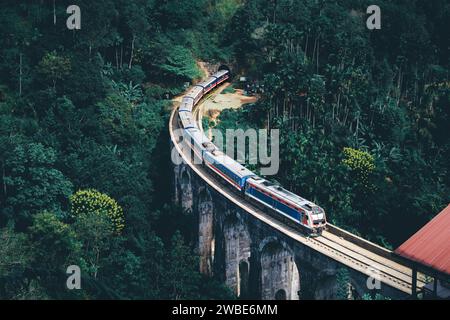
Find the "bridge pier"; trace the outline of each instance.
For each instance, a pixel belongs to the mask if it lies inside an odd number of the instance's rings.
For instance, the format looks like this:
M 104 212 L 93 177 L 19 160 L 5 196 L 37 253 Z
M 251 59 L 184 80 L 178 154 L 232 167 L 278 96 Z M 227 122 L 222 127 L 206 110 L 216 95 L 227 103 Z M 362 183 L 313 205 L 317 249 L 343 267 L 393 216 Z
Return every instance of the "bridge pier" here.
M 199 191 L 198 202 L 197 206 L 198 210 L 199 226 L 198 231 L 199 233 L 198 244 L 200 260 L 200 272 L 211 276 L 213 273 L 212 267 L 214 262 L 214 249 L 215 244 L 214 231 L 214 207 L 211 195 L 207 187 L 201 187 Z
M 183 210 L 188 212 L 192 212 L 193 208 L 193 200 L 194 202 L 191 173 L 188 166 L 183 163 L 174 167 L 175 179 L 175 192 L 174 199 L 175 197 L 175 202 L 179 204 Z
M 223 232 L 225 248 L 225 282 L 235 293 L 239 297 L 244 297 L 248 295 L 248 278 L 250 270 L 250 264 L 249 260 L 251 247 L 251 241 L 249 233 L 246 227 L 241 221 L 238 213 L 230 211 L 228 214 L 223 224 Z

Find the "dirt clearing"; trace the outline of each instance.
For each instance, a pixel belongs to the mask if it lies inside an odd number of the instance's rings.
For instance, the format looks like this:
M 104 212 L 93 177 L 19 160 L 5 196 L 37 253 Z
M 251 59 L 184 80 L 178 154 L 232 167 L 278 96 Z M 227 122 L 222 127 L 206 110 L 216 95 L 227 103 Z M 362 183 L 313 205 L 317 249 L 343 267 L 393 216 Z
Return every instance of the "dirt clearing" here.
M 225 109 L 237 109 L 242 107 L 243 105 L 256 102 L 258 97 L 252 96 L 245 96 L 243 90 L 239 89 L 235 89 L 235 93 L 228 93 L 222 94 L 220 93 L 232 84 L 228 83 L 219 88 L 211 97 L 204 101 L 202 105 L 203 113 L 205 115 L 211 120 L 215 122 L 221 112 Z

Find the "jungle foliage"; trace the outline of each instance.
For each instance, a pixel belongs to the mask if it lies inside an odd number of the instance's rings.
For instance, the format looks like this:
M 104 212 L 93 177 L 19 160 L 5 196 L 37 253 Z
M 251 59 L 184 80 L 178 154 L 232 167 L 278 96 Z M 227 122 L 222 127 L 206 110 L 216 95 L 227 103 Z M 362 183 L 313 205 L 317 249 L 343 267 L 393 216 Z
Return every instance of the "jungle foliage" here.
M 448 132 L 450 116 L 449 40 L 447 29 L 450 18 L 450 5 L 446 0 L 423 1 L 378 1 L 383 13 L 382 30 L 370 31 L 365 28 L 365 10 L 371 3 L 365 0 L 246 0 L 120 0 L 76 1 L 82 11 L 81 30 L 71 31 L 66 28 L 66 9 L 70 1 L 24 1 L 2 0 L 0 8 L 0 299 L 102 298 L 141 299 L 179 299 L 228 298 L 232 296 L 223 284 L 199 274 L 191 216 L 170 202 L 171 184 L 167 126 L 170 97 L 182 92 L 185 84 L 202 75 L 195 61 L 233 62 L 237 72 L 249 75 L 265 86 L 259 103 L 237 112 L 222 113 L 231 126 L 281 128 L 281 169 L 275 179 L 293 191 L 320 204 L 328 213 L 330 221 L 381 243 L 397 245 L 427 221 L 450 200 L 450 144 Z M 74 263 L 82 268 L 82 290 L 66 290 L 66 267 Z
M 69 31 L 66 26 L 68 1 L 35 1 L 7 1 L 0 2 L 0 290 L 0 299 L 104 298 L 139 299 L 192 299 L 233 297 L 223 285 L 200 274 L 193 244 L 192 231 L 186 222 L 191 218 L 170 202 L 170 164 L 167 127 L 170 97 L 184 90 L 183 84 L 201 76 L 195 60 L 220 58 L 214 41 L 219 33 L 212 22 L 213 16 L 224 21 L 232 14 L 235 2 L 219 1 L 217 5 L 205 0 L 188 1 L 124 0 L 76 1 L 82 12 L 81 30 Z M 82 290 L 67 290 L 66 285 L 66 267 L 74 264 L 81 267 Z M 205 36 L 208 24 L 212 37 Z
M 373 3 L 363 0 L 328 1 L 316 0 L 295 1 L 285 0 L 272 1 L 248 0 L 234 15 L 224 44 L 231 47 L 240 68 L 247 77 L 258 82 L 262 91 L 259 102 L 240 111 L 223 113 L 220 122 L 237 127 L 276 128 L 281 130 L 280 160 L 281 166 L 278 174 L 272 178 L 298 194 L 324 207 L 331 222 L 385 245 L 396 247 L 443 209 L 450 201 L 450 39 L 446 25 L 450 19 L 450 4 L 447 0 L 425 1 L 378 1 L 382 14 L 382 29 L 370 31 L 366 27 L 366 8 Z

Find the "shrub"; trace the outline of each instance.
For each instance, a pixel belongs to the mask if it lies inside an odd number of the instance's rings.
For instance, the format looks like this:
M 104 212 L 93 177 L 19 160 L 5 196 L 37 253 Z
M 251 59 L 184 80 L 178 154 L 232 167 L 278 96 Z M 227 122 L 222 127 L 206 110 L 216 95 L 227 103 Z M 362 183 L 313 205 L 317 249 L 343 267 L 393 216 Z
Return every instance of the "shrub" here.
M 370 174 L 375 170 L 374 157 L 367 152 L 351 148 L 344 148 L 343 152 L 345 157 L 342 161 L 342 163 L 352 170 L 356 174 L 357 178 L 364 186 L 369 187 L 368 179 Z
M 93 189 L 88 189 L 86 190 L 81 190 L 77 192 L 70 197 L 71 208 L 71 212 L 74 217 L 91 214 L 104 215 L 108 217 L 112 224 L 113 231 L 119 235 L 125 226 L 124 221 L 124 215 L 122 207 L 113 199 L 107 195 Z

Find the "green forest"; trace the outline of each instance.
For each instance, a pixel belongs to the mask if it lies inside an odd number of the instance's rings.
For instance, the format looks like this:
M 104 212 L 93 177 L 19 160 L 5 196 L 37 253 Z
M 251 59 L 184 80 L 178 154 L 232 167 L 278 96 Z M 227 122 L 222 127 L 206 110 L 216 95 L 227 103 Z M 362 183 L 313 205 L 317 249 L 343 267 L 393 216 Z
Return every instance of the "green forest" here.
M 448 22 L 450 18 L 450 3 L 446 1 L 381 1 L 377 3 L 382 9 L 382 30 L 367 30 L 365 9 L 372 3 L 364 1 L 246 1 L 248 2 L 234 15 L 225 43 L 229 45 L 240 68 L 257 81 L 261 96 L 259 102 L 237 111 L 228 110 L 221 114 L 218 128 L 224 130 L 231 127 L 280 129 L 280 169 L 278 175 L 270 178 L 298 194 L 320 205 L 326 210 L 329 221 L 350 231 L 390 248 L 396 248 L 450 203 L 450 38 L 448 34 Z
M 258 102 L 237 111 L 226 110 L 221 116 L 221 126 L 233 127 L 277 128 L 281 130 L 281 166 L 278 175 L 272 178 L 291 190 L 325 208 L 330 222 L 391 248 L 403 242 L 450 202 L 450 38 L 448 34 L 450 3 L 446 0 L 381 0 L 377 3 L 382 9 L 382 30 L 367 30 L 365 9 L 372 3 L 364 0 L 115 0 L 74 0 L 82 11 L 81 30 L 69 30 L 66 25 L 68 1 L 0 1 L 0 299 L 234 299 L 233 294 L 219 280 L 200 275 L 195 247 L 196 228 L 190 216 L 173 203 L 168 123 L 173 97 L 185 91 L 185 85 L 203 77 L 196 61 L 230 64 L 236 77 L 245 75 L 263 86 Z M 66 267 L 77 264 L 83 271 L 83 290 L 66 290 Z

